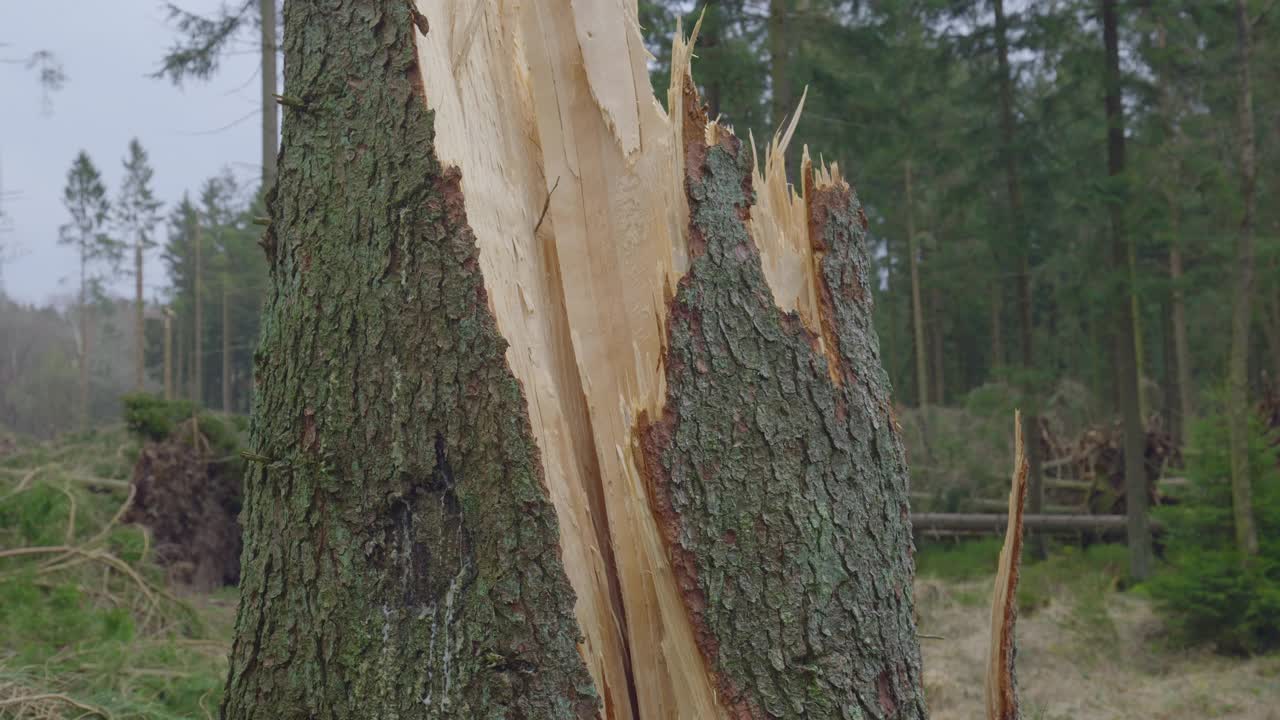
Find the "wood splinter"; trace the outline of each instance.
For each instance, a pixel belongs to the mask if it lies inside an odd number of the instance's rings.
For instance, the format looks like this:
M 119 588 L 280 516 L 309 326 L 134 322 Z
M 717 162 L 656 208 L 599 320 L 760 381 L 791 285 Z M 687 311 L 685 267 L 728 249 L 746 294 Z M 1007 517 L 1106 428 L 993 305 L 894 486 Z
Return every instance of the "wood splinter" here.
M 1029 467 L 1025 452 L 1021 414 L 1015 411 L 1015 462 L 1009 501 L 1009 517 L 1004 544 L 1001 551 L 992 602 L 992 625 L 985 690 L 987 720 L 1018 720 L 1020 716 L 1016 685 L 1015 665 L 1016 647 L 1014 633 L 1017 610 L 1016 594 L 1018 584 L 1023 534 L 1023 512 L 1027 488 Z
M 300 110 L 307 110 L 309 107 L 305 101 L 298 97 L 289 95 L 277 94 L 272 94 L 278 104 Z

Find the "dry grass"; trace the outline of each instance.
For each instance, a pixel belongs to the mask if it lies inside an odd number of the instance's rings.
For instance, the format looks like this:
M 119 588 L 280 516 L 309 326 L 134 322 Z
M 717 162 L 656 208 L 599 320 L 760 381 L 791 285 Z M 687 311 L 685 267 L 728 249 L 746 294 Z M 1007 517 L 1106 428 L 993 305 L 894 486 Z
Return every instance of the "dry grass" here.
M 1054 596 L 1045 607 L 1018 619 L 1017 677 L 1026 720 L 1116 720 L 1136 718 L 1151 720 L 1201 720 L 1208 717 L 1235 720 L 1280 720 L 1280 655 L 1247 659 L 1221 657 L 1206 650 L 1188 651 L 1171 649 L 1165 641 L 1162 624 L 1146 600 L 1131 594 L 1111 592 L 1090 597 Z M 926 689 L 934 720 L 968 720 L 983 716 L 983 679 L 989 635 L 989 579 L 958 582 L 922 578 L 916 588 L 921 632 L 945 639 L 922 639 Z

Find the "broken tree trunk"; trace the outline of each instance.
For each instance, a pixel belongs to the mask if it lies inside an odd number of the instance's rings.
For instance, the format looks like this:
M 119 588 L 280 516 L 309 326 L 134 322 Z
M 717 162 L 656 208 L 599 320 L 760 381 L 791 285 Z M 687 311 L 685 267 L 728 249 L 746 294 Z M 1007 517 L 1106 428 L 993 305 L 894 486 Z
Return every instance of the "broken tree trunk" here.
M 635 23 L 608 0 L 476 3 L 387 0 L 293 0 L 285 6 L 286 105 L 278 184 L 266 239 L 274 289 L 265 310 L 245 493 L 242 598 L 223 709 L 225 718 L 925 718 L 920 658 L 913 619 L 911 541 L 904 456 L 874 335 L 864 215 L 838 168 L 803 164 L 802 195 L 788 187 L 782 157 L 791 132 L 771 142 L 763 167 L 729 130 L 707 121 L 690 79 L 691 44 L 676 38 L 668 115 L 648 93 L 647 56 Z

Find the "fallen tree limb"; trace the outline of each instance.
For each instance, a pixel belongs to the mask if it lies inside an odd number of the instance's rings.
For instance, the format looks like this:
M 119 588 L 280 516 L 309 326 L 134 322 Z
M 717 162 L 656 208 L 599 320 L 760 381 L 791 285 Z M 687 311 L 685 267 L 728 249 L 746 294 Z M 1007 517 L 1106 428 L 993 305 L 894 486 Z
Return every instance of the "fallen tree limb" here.
M 992 513 L 913 513 L 911 518 L 913 528 L 917 533 L 935 530 L 940 531 L 974 531 L 1003 532 L 1008 523 L 1008 515 Z M 1108 532 L 1125 530 L 1126 517 L 1122 515 L 1054 515 L 1039 514 L 1022 516 L 1025 530 L 1039 532 L 1078 532 L 1085 531 Z M 1152 530 L 1158 532 L 1163 529 L 1159 522 L 1152 520 L 1151 524 Z

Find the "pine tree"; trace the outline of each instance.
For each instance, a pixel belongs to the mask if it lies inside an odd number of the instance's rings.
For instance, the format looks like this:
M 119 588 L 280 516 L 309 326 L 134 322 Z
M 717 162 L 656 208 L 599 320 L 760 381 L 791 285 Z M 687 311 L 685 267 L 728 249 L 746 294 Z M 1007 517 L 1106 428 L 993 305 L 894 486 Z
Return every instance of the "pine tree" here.
M 97 271 L 99 262 L 105 260 L 115 262 L 120 258 L 120 244 L 105 233 L 111 208 L 100 173 L 85 151 L 81 151 L 76 157 L 68 173 L 63 201 L 71 219 L 60 228 L 59 243 L 73 247 L 77 253 L 79 265 L 79 284 L 77 306 L 79 329 L 80 421 L 82 429 L 87 428 L 90 418 L 90 400 L 89 373 L 91 358 L 91 324 L 89 318 L 90 300 L 100 295 L 100 276 Z
M 113 209 L 115 226 L 123 242 L 132 242 L 134 251 L 135 311 L 136 388 L 139 392 L 144 388 L 145 370 L 144 270 L 145 252 L 156 245 L 153 235 L 154 230 L 160 219 L 161 202 L 155 198 L 151 185 L 154 172 L 149 163 L 147 154 L 136 137 L 129 144 L 128 155 L 123 161 L 125 176 Z
M 1125 191 L 1121 185 L 1110 202 L 1110 214 L 1113 268 L 1116 275 L 1127 279 L 1125 302 L 1116 301 L 1114 341 L 1115 381 L 1119 391 L 1123 434 L 1126 510 L 1128 518 L 1127 538 L 1130 550 L 1130 573 L 1135 579 L 1144 580 L 1152 573 L 1153 556 L 1148 509 L 1148 491 L 1145 470 L 1145 436 L 1140 408 L 1139 387 L 1141 380 L 1136 355 L 1136 329 L 1132 303 L 1132 250 L 1126 235 Z M 1122 182 L 1126 168 L 1124 125 L 1119 56 L 1119 17 L 1116 0 L 1101 0 L 1105 57 L 1108 178 L 1113 182 Z
M 1257 164 L 1252 85 L 1252 21 L 1245 0 L 1235 0 L 1235 13 L 1237 52 L 1237 124 L 1236 139 L 1240 180 L 1240 195 L 1243 205 L 1236 251 L 1233 281 L 1230 354 L 1228 364 L 1228 416 L 1230 433 L 1232 498 L 1238 550 L 1246 558 L 1257 554 L 1259 547 L 1252 497 L 1253 493 L 1249 463 L 1249 421 L 1254 409 L 1248 395 L 1248 366 L 1254 285 Z

